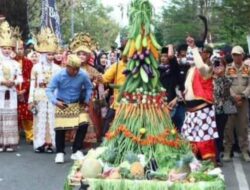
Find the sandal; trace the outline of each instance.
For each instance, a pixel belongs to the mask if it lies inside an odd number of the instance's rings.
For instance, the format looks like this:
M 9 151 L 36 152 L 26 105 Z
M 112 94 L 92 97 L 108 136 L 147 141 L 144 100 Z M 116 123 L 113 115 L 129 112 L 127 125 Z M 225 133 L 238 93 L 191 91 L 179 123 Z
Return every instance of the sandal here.
M 51 146 L 49 146 L 45 148 L 45 152 L 48 153 L 54 153 L 54 152 Z
M 42 146 L 41 146 L 35 149 L 35 153 L 44 153 L 45 149 L 44 145 Z
M 6 152 L 14 152 L 14 148 L 8 147 L 7 149 L 6 147 Z

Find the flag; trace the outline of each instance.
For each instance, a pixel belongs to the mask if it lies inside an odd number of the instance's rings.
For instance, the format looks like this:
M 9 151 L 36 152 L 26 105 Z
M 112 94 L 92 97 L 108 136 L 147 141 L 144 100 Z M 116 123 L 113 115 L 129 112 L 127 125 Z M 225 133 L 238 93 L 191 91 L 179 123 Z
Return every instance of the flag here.
M 60 44 L 62 43 L 62 39 L 60 25 L 60 19 L 58 11 L 56 4 L 56 0 L 42 0 L 42 10 L 41 27 L 47 27 L 51 28 L 51 29 L 56 35 L 58 39 Z

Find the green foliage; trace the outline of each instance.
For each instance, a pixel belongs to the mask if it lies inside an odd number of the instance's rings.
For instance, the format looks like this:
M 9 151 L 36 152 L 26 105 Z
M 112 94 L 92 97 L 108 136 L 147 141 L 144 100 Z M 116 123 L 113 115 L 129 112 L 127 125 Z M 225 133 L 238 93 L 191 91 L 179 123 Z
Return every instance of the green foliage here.
M 239 44 L 243 46 L 246 46 L 246 35 L 249 34 L 250 30 L 250 23 L 249 23 L 247 18 L 249 18 L 250 14 L 250 1 L 243 0 L 241 1 L 227 0 L 223 0 L 221 5 L 219 5 L 215 8 L 214 12 L 214 16 L 217 21 L 216 25 L 218 26 L 216 32 L 217 30 L 216 38 L 217 36 L 218 41 L 222 41 L 231 44 Z
M 102 160 L 109 163 L 113 164 L 115 160 L 117 155 L 117 150 L 118 152 L 117 148 L 111 148 L 107 149 L 104 153 L 104 154 L 101 155 Z
M 29 27 L 27 23 L 27 11 L 26 0 L 0 0 L 0 14 L 3 14 L 6 18 L 6 19 L 10 24 L 10 25 L 15 27 L 18 26 L 22 32 L 22 35 L 23 39 L 26 39 L 28 35 Z
M 88 32 L 91 36 L 93 38 L 99 43 L 100 47 L 105 49 L 109 49 L 111 45 L 114 41 L 118 34 L 119 30 L 119 25 L 115 21 L 110 18 L 108 14 L 113 8 L 107 8 L 102 5 L 98 0 L 74 0 L 74 7 L 73 11 L 74 21 L 74 33 L 81 32 Z M 72 37 L 71 30 L 71 26 L 72 6 L 71 1 L 65 0 L 57 0 L 57 9 L 58 7 L 61 23 L 61 30 L 63 37 L 64 43 L 68 43 L 69 39 Z M 36 33 L 40 26 L 41 12 L 41 0 L 28 0 L 29 19 L 29 23 L 31 31 L 32 32 Z
M 215 0 L 172 0 L 170 4 L 166 6 L 163 12 L 162 19 L 157 21 L 156 30 L 156 35 L 158 40 L 164 45 L 169 43 L 178 44 L 185 41 L 185 37 L 187 36 L 187 33 L 191 33 L 199 39 L 201 38 L 203 31 L 203 25 L 199 19 L 198 19 L 197 15 L 201 14 L 207 17 L 208 21 L 209 35 L 207 39 L 209 43 L 223 43 L 235 45 L 235 44 L 239 44 L 246 48 L 246 36 L 250 31 L 250 24 L 247 19 L 250 15 L 250 1 L 246 0 L 239 1 L 231 0 L 224 0 L 220 2 Z
M 136 156 L 138 155 L 130 151 L 129 151 L 125 154 L 124 159 L 124 160 L 129 162 L 131 164 L 135 162 L 138 162 L 139 160 L 138 156 Z
M 158 34 L 162 34 L 161 40 L 162 40 L 161 44 L 176 43 L 180 43 L 184 41 L 187 34 L 188 33 L 192 34 L 192 35 L 197 37 L 201 36 L 202 32 L 202 27 L 203 27 L 200 20 L 199 20 L 197 16 L 199 11 L 197 6 L 193 1 L 189 0 L 174 0 L 169 6 L 165 8 L 163 12 L 162 21 L 157 23 L 159 24 L 156 26 L 156 30 Z

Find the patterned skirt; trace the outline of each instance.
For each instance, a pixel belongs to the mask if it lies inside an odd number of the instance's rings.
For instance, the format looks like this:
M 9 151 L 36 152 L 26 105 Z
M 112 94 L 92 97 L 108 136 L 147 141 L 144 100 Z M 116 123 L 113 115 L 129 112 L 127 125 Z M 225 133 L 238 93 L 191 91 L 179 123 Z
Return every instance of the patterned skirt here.
M 79 103 L 71 103 L 73 104 L 68 104 L 68 107 L 64 109 L 63 110 L 57 107 L 56 106 L 55 121 L 55 130 L 67 130 L 76 128 L 80 125 L 85 123 L 89 123 L 89 117 L 88 115 L 83 108 L 81 108 Z
M 5 107 L 4 109 L 0 109 L 0 147 L 2 148 L 9 147 L 14 148 L 18 145 L 19 139 L 18 129 L 17 114 L 17 109 L 8 108 L 10 104 L 10 101 L 6 100 L 5 101 Z
M 218 138 L 218 134 L 216 125 L 215 116 L 215 110 L 214 106 L 209 106 L 211 107 L 206 107 L 200 110 L 193 112 L 186 112 L 184 123 L 182 127 L 182 136 L 189 141 L 194 142 L 198 142 L 211 140 L 217 138 Z

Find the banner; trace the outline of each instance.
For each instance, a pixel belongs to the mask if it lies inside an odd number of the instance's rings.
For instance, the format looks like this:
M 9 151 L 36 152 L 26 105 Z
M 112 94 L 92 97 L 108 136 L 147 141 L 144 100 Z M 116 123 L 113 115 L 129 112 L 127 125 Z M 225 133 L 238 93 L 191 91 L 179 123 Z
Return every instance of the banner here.
M 58 39 L 60 44 L 62 43 L 62 40 L 60 26 L 60 19 L 56 5 L 56 0 L 42 0 L 42 14 L 41 23 L 41 27 L 48 27 L 52 29 L 52 30 L 56 35 Z

